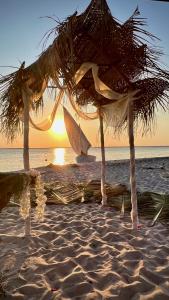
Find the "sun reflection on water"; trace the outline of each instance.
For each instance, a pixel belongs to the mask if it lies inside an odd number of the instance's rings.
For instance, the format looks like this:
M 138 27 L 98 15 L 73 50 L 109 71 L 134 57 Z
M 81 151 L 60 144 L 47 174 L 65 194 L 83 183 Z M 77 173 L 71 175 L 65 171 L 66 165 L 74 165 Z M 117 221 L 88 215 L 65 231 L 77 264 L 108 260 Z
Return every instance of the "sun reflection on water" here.
M 63 148 L 57 148 L 55 149 L 54 150 L 54 155 L 53 164 L 56 165 L 64 165 L 65 161 L 65 149 Z

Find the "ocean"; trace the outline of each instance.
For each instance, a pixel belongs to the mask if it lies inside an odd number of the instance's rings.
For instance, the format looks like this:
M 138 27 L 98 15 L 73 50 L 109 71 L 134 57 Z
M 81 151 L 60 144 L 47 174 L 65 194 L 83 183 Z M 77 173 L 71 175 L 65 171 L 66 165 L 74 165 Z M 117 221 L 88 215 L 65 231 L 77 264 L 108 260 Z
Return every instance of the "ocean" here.
M 30 164 L 31 168 L 33 168 L 48 165 L 51 163 L 56 164 L 62 165 L 64 164 L 75 163 L 75 154 L 71 148 L 45 148 L 43 149 L 35 148 L 30 150 Z M 23 169 L 23 159 L 22 157 L 23 153 L 23 149 L 4 148 L 0 148 L 0 172 L 14 171 Z M 156 146 L 152 147 L 136 147 L 136 158 L 164 157 L 169 157 L 169 146 L 157 147 Z M 129 147 L 113 147 L 111 148 L 105 148 L 106 160 L 121 160 L 129 158 Z M 90 149 L 88 154 L 95 155 L 97 161 L 101 161 L 101 155 L 100 148 L 94 148 L 94 147 Z

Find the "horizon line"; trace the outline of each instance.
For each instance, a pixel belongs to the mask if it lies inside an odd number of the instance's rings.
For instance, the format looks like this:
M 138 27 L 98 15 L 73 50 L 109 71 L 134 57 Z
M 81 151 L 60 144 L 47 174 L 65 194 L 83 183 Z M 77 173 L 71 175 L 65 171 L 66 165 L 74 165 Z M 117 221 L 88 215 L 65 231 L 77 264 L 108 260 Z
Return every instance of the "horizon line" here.
M 31 147 L 28 149 L 53 149 L 66 148 L 70 149 L 73 147 L 67 147 L 69 146 L 63 147 L 65 146 L 61 147 L 62 146 L 58 147 Z M 135 145 L 135 147 L 169 147 L 169 145 L 140 145 L 142 146 L 138 145 Z M 129 148 L 129 144 L 128 146 L 105 146 L 105 148 Z M 0 147 L 0 149 L 25 149 L 22 147 Z M 101 148 L 100 146 L 96 146 L 94 147 L 94 146 L 90 148 Z

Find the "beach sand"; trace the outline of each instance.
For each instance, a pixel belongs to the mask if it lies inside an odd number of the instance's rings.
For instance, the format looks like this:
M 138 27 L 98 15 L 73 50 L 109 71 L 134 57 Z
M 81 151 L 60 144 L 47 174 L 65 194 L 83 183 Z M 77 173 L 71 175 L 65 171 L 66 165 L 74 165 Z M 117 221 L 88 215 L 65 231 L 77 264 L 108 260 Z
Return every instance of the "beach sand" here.
M 159 157 L 155 158 L 136 159 L 136 164 L 137 191 L 142 192 L 153 192 L 165 194 L 169 194 L 169 157 Z M 84 164 L 79 165 L 75 164 L 66 165 L 62 166 L 57 165 L 57 166 L 52 165 L 47 167 L 43 167 L 37 168 L 42 174 L 43 178 L 45 182 L 50 182 L 56 180 L 67 182 L 88 182 L 95 179 L 100 179 L 100 174 L 101 164 L 99 161 L 94 163 Z M 106 161 L 106 182 L 111 184 L 116 183 L 125 184 L 130 190 L 129 160 L 119 160 L 115 161 Z
M 113 210 L 106 210 L 95 204 L 66 205 L 48 206 L 46 210 L 44 222 L 40 224 L 36 223 L 32 213 L 32 236 L 28 238 L 23 238 L 24 222 L 18 217 L 18 208 L 5 208 L 1 214 L 0 225 L 0 262 L 2 277 L 6 282 L 6 297 L 1 299 L 23 299 L 27 300 L 47 299 L 115 299 L 128 300 L 169 299 L 169 230 L 160 224 L 148 229 L 146 222 L 142 220 L 143 227 L 137 232 L 132 232 L 130 220 L 128 215 L 124 220 L 119 219 L 119 214 Z
M 49 300 L 83 299 L 141 300 L 153 299 L 158 300 L 169 299 L 169 228 L 159 223 L 152 227 L 148 227 L 148 221 L 141 218 L 142 228 L 136 232 L 131 229 L 130 215 L 126 213 L 124 219 L 120 219 L 119 213 L 111 208 L 103 208 L 99 205 L 94 203 L 90 204 L 82 204 L 59 205 L 47 205 L 45 212 L 45 219 L 40 224 L 34 221 L 34 212 L 32 208 L 32 235 L 28 238 L 24 238 L 24 221 L 20 218 L 18 207 L 7 207 L 2 210 L 0 217 L 0 299 Z M 141 160 L 137 164 L 137 175 L 140 189 L 144 190 L 144 186 L 151 189 L 151 184 L 157 190 L 168 190 L 167 180 L 164 175 L 168 172 L 168 159 L 157 159 L 153 161 Z M 100 164 L 96 163 L 92 165 L 55 167 L 41 168 L 45 181 L 62 180 L 78 181 L 97 178 Z M 108 181 L 128 184 L 128 173 L 126 174 L 129 162 L 117 163 L 107 162 L 108 166 L 107 177 Z M 158 177 L 162 185 L 158 185 Z M 142 167 L 138 168 L 139 163 Z M 3 289 L 6 295 L 3 295 Z

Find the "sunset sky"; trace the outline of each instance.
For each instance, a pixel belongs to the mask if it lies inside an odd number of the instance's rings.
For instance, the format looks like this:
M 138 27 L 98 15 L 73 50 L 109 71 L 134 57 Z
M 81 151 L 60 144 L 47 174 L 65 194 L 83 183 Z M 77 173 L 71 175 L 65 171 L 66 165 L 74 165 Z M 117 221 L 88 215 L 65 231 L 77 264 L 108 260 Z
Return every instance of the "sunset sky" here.
M 0 0 L 0 74 L 6 74 L 13 71 L 12 67 L 6 68 L 1 66 L 13 66 L 18 67 L 21 62 L 25 61 L 27 66 L 37 59 L 42 50 L 42 44 L 40 42 L 46 32 L 50 29 L 55 26 L 55 22 L 44 16 L 50 16 L 56 19 L 62 20 L 76 11 L 80 14 L 90 2 L 89 0 L 28 0 Z M 156 45 L 162 48 L 165 54 L 161 59 L 169 71 L 169 37 L 168 33 L 169 23 L 169 3 L 158 2 L 147 0 L 106 0 L 114 17 L 123 22 L 130 16 L 138 5 L 142 17 L 146 17 L 148 26 L 145 28 L 161 39 Z M 139 129 L 136 138 L 136 145 L 169 145 L 169 135 L 168 131 L 169 125 L 169 114 L 158 110 L 154 132 L 143 138 Z M 61 147 L 70 146 L 61 120 L 61 133 L 55 127 L 55 132 L 52 130 L 45 132 L 40 132 L 33 129 L 30 130 L 30 147 Z M 99 146 L 99 124 L 98 120 L 94 121 L 83 121 L 77 118 L 69 105 L 69 110 L 75 118 L 91 142 L 93 146 Z M 127 134 L 125 133 L 119 137 L 114 138 L 112 133 L 109 129 L 105 137 L 105 142 L 106 146 L 128 146 L 128 141 Z M 22 147 L 22 136 L 19 137 L 11 144 L 7 142 L 4 136 L 0 135 L 0 147 Z M 46 97 L 45 104 L 44 114 L 37 119 L 42 121 L 50 112 L 53 106 L 53 101 Z M 62 110 L 61 106 L 58 112 L 56 118 L 62 120 Z

